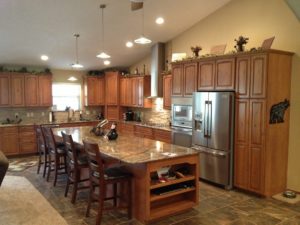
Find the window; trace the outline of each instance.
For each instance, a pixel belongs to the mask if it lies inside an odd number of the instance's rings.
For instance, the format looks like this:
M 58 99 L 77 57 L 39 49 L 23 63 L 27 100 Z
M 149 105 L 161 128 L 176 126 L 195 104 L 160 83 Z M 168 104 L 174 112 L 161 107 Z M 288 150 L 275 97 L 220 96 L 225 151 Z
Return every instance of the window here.
M 81 98 L 81 85 L 79 84 L 71 84 L 57 83 L 52 85 L 53 105 L 55 109 L 60 111 L 66 109 L 66 107 L 70 107 L 75 110 L 80 110 L 81 106 L 80 102 Z

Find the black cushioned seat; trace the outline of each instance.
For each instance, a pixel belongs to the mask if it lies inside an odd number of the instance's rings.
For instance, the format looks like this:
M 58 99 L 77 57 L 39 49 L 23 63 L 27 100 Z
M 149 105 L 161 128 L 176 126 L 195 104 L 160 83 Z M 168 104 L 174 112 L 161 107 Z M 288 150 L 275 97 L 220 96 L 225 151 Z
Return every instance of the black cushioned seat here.
M 127 173 L 119 167 L 111 167 L 113 168 L 109 168 L 104 170 L 105 174 L 104 173 L 104 178 L 108 180 L 111 179 L 115 179 L 122 178 L 131 177 L 131 174 Z M 99 173 L 95 171 L 93 174 L 94 176 L 99 178 Z
M 9 165 L 9 164 L 8 160 L 4 154 L 0 151 L 0 187 L 1 185 L 3 180 Z

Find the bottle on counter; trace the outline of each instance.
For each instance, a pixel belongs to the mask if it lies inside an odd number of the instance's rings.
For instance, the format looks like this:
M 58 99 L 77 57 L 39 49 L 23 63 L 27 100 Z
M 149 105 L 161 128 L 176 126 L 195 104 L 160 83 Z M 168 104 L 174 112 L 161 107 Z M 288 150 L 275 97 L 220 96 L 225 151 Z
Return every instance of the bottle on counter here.
M 49 113 L 49 123 L 52 123 L 53 121 L 53 115 L 51 110 Z

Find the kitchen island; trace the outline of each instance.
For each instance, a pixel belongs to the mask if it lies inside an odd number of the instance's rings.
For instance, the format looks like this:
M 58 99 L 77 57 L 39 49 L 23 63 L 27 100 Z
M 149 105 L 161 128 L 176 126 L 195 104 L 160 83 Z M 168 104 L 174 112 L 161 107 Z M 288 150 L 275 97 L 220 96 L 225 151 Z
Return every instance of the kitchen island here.
M 119 161 L 126 169 L 132 173 L 134 177 L 133 182 L 133 216 L 138 220 L 145 223 L 189 209 L 198 204 L 199 198 L 198 194 L 199 186 L 198 178 L 199 176 L 199 157 L 197 151 L 187 148 L 145 138 L 137 137 L 131 134 L 124 132 L 119 132 L 118 140 L 110 141 L 102 137 L 98 137 L 90 133 L 91 127 L 75 127 L 71 128 L 54 128 L 53 131 L 56 136 L 61 136 L 61 131 L 66 133 L 72 135 L 74 142 L 81 144 L 84 139 L 98 143 L 102 155 Z M 164 179 L 158 179 L 157 171 L 162 171 L 163 168 L 167 168 L 177 175 Z

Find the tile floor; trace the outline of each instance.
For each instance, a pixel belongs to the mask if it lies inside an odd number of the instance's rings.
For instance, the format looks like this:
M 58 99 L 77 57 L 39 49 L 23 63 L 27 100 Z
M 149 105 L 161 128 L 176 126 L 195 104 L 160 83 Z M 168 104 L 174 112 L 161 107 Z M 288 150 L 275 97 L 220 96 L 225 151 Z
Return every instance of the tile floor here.
M 154 225 L 222 225 L 228 224 L 233 225 L 270 225 L 274 224 L 283 225 L 300 225 L 300 203 L 293 205 L 281 202 L 277 200 L 260 198 L 255 196 L 246 194 L 235 190 L 231 191 L 227 191 L 202 182 L 200 184 L 200 204 L 192 209 L 183 213 L 163 219 L 151 224 Z M 79 192 L 77 203 L 74 205 L 70 203 L 70 193 L 68 198 L 64 198 L 65 179 L 58 180 L 57 187 L 53 187 L 51 181 L 47 183 L 40 172 L 39 176 L 36 172 L 37 167 L 35 166 L 20 172 L 8 172 L 10 175 L 25 176 L 44 196 L 51 204 L 66 220 L 71 225 L 90 225 L 95 224 L 96 207 L 92 210 L 90 218 L 85 218 L 86 203 L 87 195 L 86 191 Z M 102 221 L 102 225 L 140 225 L 140 223 L 134 220 L 128 220 L 125 212 L 106 212 L 103 217 Z

